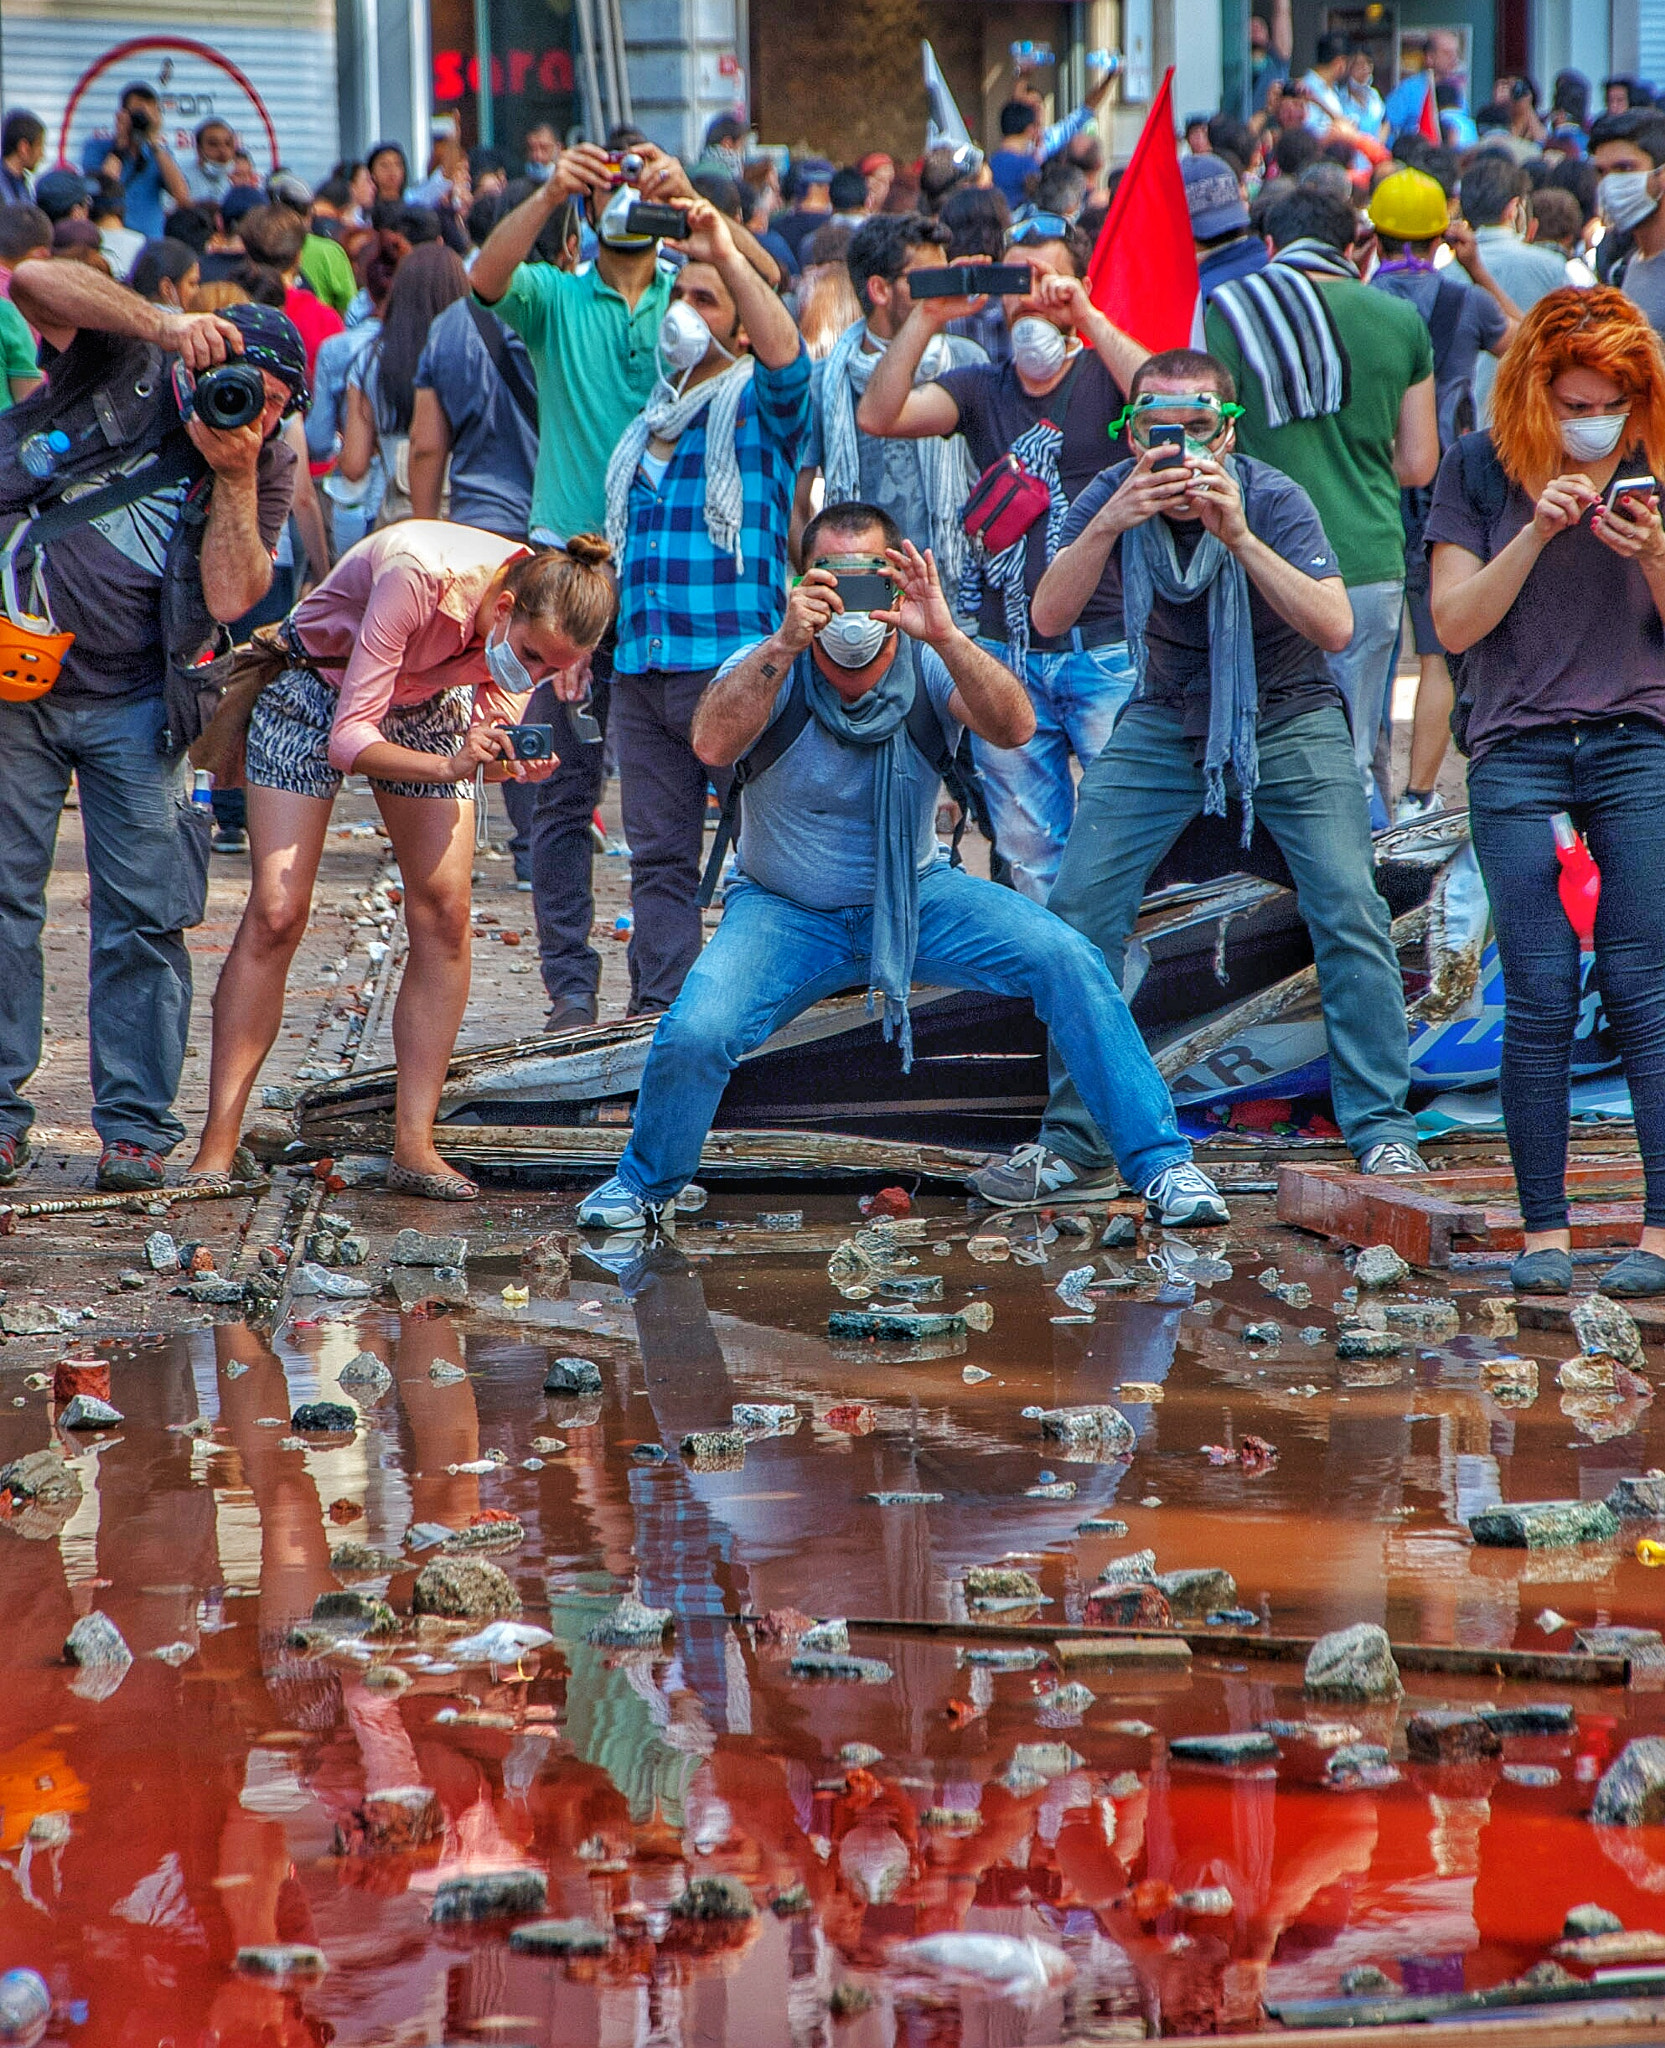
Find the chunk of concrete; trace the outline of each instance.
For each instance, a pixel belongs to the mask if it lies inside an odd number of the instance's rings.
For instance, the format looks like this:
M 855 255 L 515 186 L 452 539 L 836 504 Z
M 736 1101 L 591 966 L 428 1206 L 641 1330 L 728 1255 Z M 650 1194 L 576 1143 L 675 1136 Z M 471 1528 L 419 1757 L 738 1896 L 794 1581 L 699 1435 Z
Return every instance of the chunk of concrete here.
M 468 1252 L 468 1238 L 457 1234 L 428 1234 L 409 1227 L 399 1232 L 389 1253 L 391 1265 L 439 1268 L 455 1268 L 466 1264 Z
M 1311 1696 L 1348 1701 L 1397 1699 L 1404 1691 L 1388 1637 L 1378 1625 L 1363 1623 L 1319 1637 L 1308 1658 L 1304 1675 L 1304 1688 Z
M 543 1394 L 579 1395 L 602 1392 L 603 1383 L 599 1365 L 581 1356 L 557 1357 L 543 1380 Z
M 1606 1505 L 1618 1520 L 1650 1520 L 1665 1519 L 1665 1473 L 1651 1472 L 1637 1477 L 1621 1478 L 1606 1497 Z
M 598 1955 L 606 1952 L 611 1945 L 611 1936 L 606 1930 L 590 1922 L 578 1919 L 554 1919 L 526 1923 L 513 1928 L 508 1939 L 511 1953 L 542 1955 Z
M 75 1395 L 63 1408 L 58 1418 L 60 1426 L 68 1430 L 83 1431 L 103 1430 L 119 1426 L 125 1419 L 122 1413 L 109 1402 L 89 1394 L 81 1393 Z
M 1154 1583 L 1167 1597 L 1173 1617 L 1178 1620 L 1203 1618 L 1215 1611 L 1235 1608 L 1237 1604 L 1237 1587 L 1232 1574 L 1222 1568 L 1191 1568 L 1156 1575 Z
M 132 1654 L 115 1624 L 96 1608 L 78 1619 L 71 1628 L 64 1643 L 65 1660 L 79 1669 L 71 1687 L 79 1696 L 97 1702 L 108 1698 L 117 1690 L 133 1663 Z
M 1361 1288 L 1382 1289 L 1401 1285 L 1410 1275 L 1411 1267 L 1391 1246 L 1381 1244 L 1360 1250 L 1353 1269 L 1355 1283 Z
M 1645 1361 L 1639 1329 L 1634 1319 L 1620 1303 L 1596 1291 L 1574 1302 L 1570 1311 L 1570 1320 L 1583 1350 L 1591 1354 L 1608 1353 L 1633 1370 L 1641 1371 Z
M 318 1401 L 298 1405 L 292 1413 L 291 1426 L 297 1433 L 316 1433 L 331 1434 L 350 1433 L 356 1428 L 358 1417 L 356 1409 L 346 1403 Z
M 1177 1761 L 1234 1766 L 1279 1760 L 1281 1752 L 1272 1737 L 1259 1730 L 1242 1732 L 1180 1737 L 1171 1739 L 1168 1745 L 1170 1756 Z
M 1589 1816 L 1597 1825 L 1628 1826 L 1650 1825 L 1665 1820 L 1665 1737 L 1647 1736 L 1632 1739 L 1600 1780 Z
M 1476 1511 L 1468 1526 L 1477 1545 L 1532 1549 L 1562 1547 L 1609 1539 L 1617 1533 L 1618 1523 L 1611 1510 L 1601 1501 L 1557 1500 L 1521 1503 L 1502 1503 Z
M 1479 1714 L 1465 1710 L 1433 1709 L 1411 1714 L 1406 1724 L 1407 1755 L 1414 1761 L 1439 1764 L 1476 1761 L 1502 1756 L 1502 1735 Z
M 607 1617 L 593 1626 L 586 1634 L 586 1642 L 606 1647 L 627 1648 L 655 1647 L 660 1643 L 674 1619 L 672 1610 L 649 1608 L 633 1594 L 625 1594 Z
M 1540 1702 L 1506 1707 L 1484 1706 L 1477 1710 L 1480 1718 L 1502 1738 L 1569 1735 L 1576 1733 L 1576 1711 L 1568 1702 Z
M 427 1564 L 417 1577 L 413 1591 L 413 1612 L 472 1620 L 515 1619 L 521 1614 L 521 1601 L 509 1577 L 498 1567 L 478 1558 L 442 1557 Z
M 545 1871 L 534 1869 L 512 1869 L 461 1874 L 440 1881 L 429 1916 L 433 1924 L 471 1923 L 510 1915 L 543 1912 L 548 1904 L 548 1881 Z
M 1341 1331 L 1336 1344 L 1337 1356 L 1343 1360 L 1400 1358 L 1407 1349 L 1406 1340 L 1397 1333 L 1360 1328 Z
M 1118 1409 L 1108 1403 L 1062 1407 L 1041 1411 L 1038 1419 L 1043 1437 L 1088 1452 L 1091 1457 L 1117 1456 L 1133 1450 L 1137 1440 L 1132 1427 Z

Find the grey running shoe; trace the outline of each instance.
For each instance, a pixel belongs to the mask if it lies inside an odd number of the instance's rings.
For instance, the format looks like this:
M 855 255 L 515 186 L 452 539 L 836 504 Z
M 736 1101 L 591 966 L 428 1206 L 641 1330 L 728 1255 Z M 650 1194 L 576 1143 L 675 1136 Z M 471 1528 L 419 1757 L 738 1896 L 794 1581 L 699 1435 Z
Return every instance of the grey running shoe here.
M 1213 1182 L 1190 1162 L 1182 1162 L 1163 1171 L 1144 1189 L 1149 1217 L 1167 1227 L 1209 1227 L 1227 1224 L 1230 1220 L 1228 1208 Z
M 984 1200 L 1001 1209 L 1024 1209 L 1080 1201 L 1116 1193 L 1121 1185 L 1120 1175 L 1112 1170 L 1108 1175 L 1089 1175 L 1038 1142 L 1018 1146 L 1007 1159 L 991 1160 L 974 1178 L 973 1187 Z

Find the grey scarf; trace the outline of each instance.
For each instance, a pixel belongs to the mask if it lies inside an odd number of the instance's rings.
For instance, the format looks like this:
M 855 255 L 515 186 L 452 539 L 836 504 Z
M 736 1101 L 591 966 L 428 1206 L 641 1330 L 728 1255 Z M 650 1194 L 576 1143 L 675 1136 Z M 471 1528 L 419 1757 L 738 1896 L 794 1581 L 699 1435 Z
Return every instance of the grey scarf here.
M 879 343 L 877 352 L 868 353 L 863 345 L 869 331 L 865 321 L 857 321 L 839 337 L 828 356 L 821 386 L 825 495 L 829 506 L 862 498 L 856 406 L 887 344 Z M 963 569 L 965 541 L 959 514 L 975 477 L 962 436 L 924 437 L 913 443 L 923 496 L 930 517 L 930 542 L 945 591 L 957 589 Z M 916 373 L 915 386 L 935 380 Z
M 745 573 L 741 537 L 744 508 L 744 484 L 739 468 L 735 439 L 738 408 L 753 373 L 753 358 L 746 354 L 715 376 L 680 391 L 661 376 L 646 405 L 622 435 L 609 462 L 605 482 L 607 536 L 616 562 L 622 561 L 628 533 L 630 490 L 651 437 L 675 442 L 709 406 L 706 435 L 704 520 L 708 536 L 715 550 L 732 555 L 737 575 Z
M 919 682 L 911 644 L 898 634 L 894 658 L 882 678 L 853 703 L 847 703 L 830 687 L 809 650 L 800 658 L 807 703 L 817 723 L 843 745 L 875 749 L 874 790 L 875 879 L 868 1001 L 882 1001 L 885 1038 L 899 1040 L 904 1071 L 911 1071 L 912 1045 L 908 1000 L 919 936 L 919 884 L 915 842 L 916 788 L 921 766 L 906 726 Z
M 1142 696 L 1147 668 L 1146 630 L 1154 597 L 1184 605 L 1207 593 L 1211 709 L 1204 759 L 1206 815 L 1226 815 L 1225 777 L 1228 768 L 1235 773 L 1242 805 L 1242 845 L 1248 846 L 1254 824 L 1254 795 L 1258 782 L 1258 694 L 1247 577 L 1240 563 L 1216 536 L 1203 529 L 1187 569 L 1181 572 L 1172 527 L 1159 515 L 1127 531 L 1122 538 L 1121 561 L 1125 626 Z M 1222 465 L 1241 487 L 1243 480 L 1234 459 L 1228 456 Z

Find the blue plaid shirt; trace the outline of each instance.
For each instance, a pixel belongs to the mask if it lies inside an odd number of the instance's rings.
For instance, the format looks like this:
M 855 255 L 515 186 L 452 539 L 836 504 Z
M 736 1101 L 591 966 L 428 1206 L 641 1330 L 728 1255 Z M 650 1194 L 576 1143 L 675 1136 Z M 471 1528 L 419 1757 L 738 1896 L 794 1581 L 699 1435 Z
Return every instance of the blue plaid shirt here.
M 789 523 L 800 457 L 812 420 L 810 356 L 802 346 L 793 362 L 779 370 L 758 362 L 738 409 L 735 436 L 744 503 L 740 542 L 745 569 L 737 573 L 733 556 L 714 548 L 705 526 L 706 417 L 704 413 L 680 435 L 657 488 L 639 469 L 630 489 L 628 535 L 622 564 L 616 671 L 621 674 L 714 669 L 737 647 L 772 635 L 783 616 Z

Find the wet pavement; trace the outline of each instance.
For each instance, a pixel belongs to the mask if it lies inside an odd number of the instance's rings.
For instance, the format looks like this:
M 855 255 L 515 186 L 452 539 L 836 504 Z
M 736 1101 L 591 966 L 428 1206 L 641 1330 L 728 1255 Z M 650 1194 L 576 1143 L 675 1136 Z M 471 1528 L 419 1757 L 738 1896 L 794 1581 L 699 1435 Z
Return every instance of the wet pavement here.
M 370 1234 L 373 1285 L 400 1223 L 468 1233 L 471 1306 L 427 1314 L 296 1299 L 274 1340 L 239 1322 L 156 1336 L 14 1341 L 0 1356 L 0 1464 L 57 1442 L 81 1483 L 78 1502 L 12 1506 L 0 1527 L 0 1965 L 40 1969 L 57 2001 L 50 2038 L 92 2044 L 710 2044 L 710 2048 L 977 2048 L 1257 2028 L 1268 2003 L 1337 1996 L 1343 1973 L 1372 1964 L 1410 1993 L 1488 1989 L 1545 1960 L 1571 1907 L 1596 1901 L 1634 1930 L 1661 1925 L 1665 1828 L 1597 1828 L 1586 1818 L 1597 1776 L 1632 1736 L 1665 1732 L 1665 1692 L 1410 1672 L 1398 1707 L 1306 1700 L 1299 1667 L 1210 1649 L 1200 1615 L 1188 1666 L 1058 1665 L 1048 1627 L 1078 1622 L 1107 1563 L 1150 1546 L 1160 1572 L 1217 1565 L 1235 1578 L 1238 1627 L 1297 1638 L 1373 1621 L 1396 1642 L 1570 1650 L 1575 1628 L 1665 1620 L 1665 1575 L 1637 1561 L 1637 1534 L 1551 1551 L 1477 1549 L 1464 1523 L 1489 1502 L 1600 1497 L 1665 1460 L 1656 1407 L 1561 1393 L 1570 1335 L 1477 1333 L 1497 1273 L 1415 1278 L 1386 1301 L 1451 1294 L 1462 1330 L 1388 1360 L 1339 1361 L 1333 1338 L 1351 1278 L 1340 1256 L 1271 1225 L 1269 1202 L 1239 1199 L 1234 1227 L 1185 1244 L 1234 1268 L 1163 1301 L 1149 1234 L 1127 1251 L 1012 1218 L 1009 1258 L 974 1259 L 965 1203 L 926 1198 L 902 1226 L 890 1277 L 943 1276 L 943 1310 L 987 1304 L 993 1327 L 894 1345 L 828 1339 L 827 1316 L 881 1300 L 883 1273 L 829 1280 L 828 1253 L 861 1225 L 852 1195 L 809 1197 L 801 1234 L 751 1228 L 784 1200 L 720 1193 L 667 1245 L 574 1253 L 570 1283 L 519 1271 L 518 1247 L 570 1214 L 570 1199 L 497 1190 L 465 1217 L 350 1190 L 329 1199 Z M 483 1624 L 411 1617 L 424 1523 L 462 1533 L 481 1519 L 518 1524 L 477 1555 L 508 1573 L 526 1622 L 554 1640 L 496 1665 L 447 1651 Z M 1408 1761 L 1404 1723 L 1421 1707 L 1565 1700 L 1574 1726 L 1462 1765 Z M 119 1424 L 94 1434 L 61 1429 L 51 1388 L 27 1384 L 65 1355 L 105 1359 Z M 1030 1409 L 1112 1401 L 1138 1434 L 1132 1453 L 1097 1463 L 1043 1438 Z M 681 1455 L 687 1433 L 728 1427 L 736 1402 L 791 1403 L 802 1420 L 718 1470 Z M 845 1617 L 868 1680 L 793 1676 L 790 1650 L 805 1617 Z M 470 1924 L 443 1918 L 457 1877 L 526 1870 L 540 1904 Z M 1181 1760 L 1170 1742 L 1277 1722 L 1279 1757 L 1230 1767 Z M 657 1647 L 607 1650 L 586 1640 L 628 1590 L 673 1619 Z M 384 1595 L 399 1619 L 389 1636 L 303 1628 L 322 1594 Z M 119 1679 L 63 1661 L 70 1626 L 97 1609 L 135 1657 Z M 965 1571 L 1006 1562 L 1035 1575 L 1045 1605 L 970 1611 Z M 588 1922 L 607 1937 L 596 1954 L 555 1958 L 511 1949 L 513 1929 L 546 1917 Z M 374 1847 L 377 1793 L 423 1786 L 429 1840 Z M 1036 1624 L 1031 1669 L 974 1664 L 975 1619 Z M 282 1943 L 321 1951 L 325 1974 L 263 1977 L 237 1952 Z M 1536 1358 L 1537 1398 L 1506 1406 L 1487 1388 L 1486 1359 Z M 292 1410 L 317 1398 L 351 1403 L 351 1432 L 296 1436 Z M 1072 1308 L 1058 1283 L 1086 1264 L 1137 1281 Z M 1336 1785 L 1328 1761 L 1337 1741 L 1382 1744 L 1389 1758 Z M 600 1393 L 544 1394 L 556 1358 L 593 1360 Z M 731 1919 L 690 1916 L 707 1878 L 732 1878 Z M 947 1933 L 1039 1944 L 910 1951 L 902 1943 Z M 109 1224 L 109 1258 L 135 1261 L 148 1218 Z M 1254 1437 L 1277 1454 L 1220 1466 L 1202 1449 Z M 342 1369 L 368 1350 L 392 1375 L 381 1396 Z M 1271 1265 L 1314 1297 L 1287 1307 L 1255 1279 Z M 1016 1968 L 1018 1994 L 959 1979 Z M 1277 1319 L 1281 1344 L 1245 1343 L 1246 1326 Z M 853 1624 L 937 1620 L 942 1635 Z

